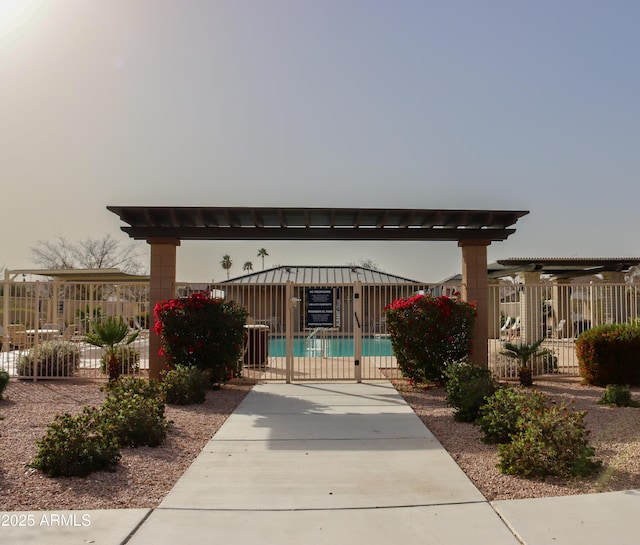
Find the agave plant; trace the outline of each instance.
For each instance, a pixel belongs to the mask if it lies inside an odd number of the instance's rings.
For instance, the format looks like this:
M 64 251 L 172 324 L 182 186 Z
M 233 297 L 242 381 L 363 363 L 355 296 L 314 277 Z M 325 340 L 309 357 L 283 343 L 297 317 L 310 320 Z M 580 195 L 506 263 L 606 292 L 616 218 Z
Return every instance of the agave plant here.
M 124 345 L 129 345 L 138 337 L 138 331 L 130 332 L 128 325 L 121 317 L 116 318 L 108 317 L 105 321 L 93 323 L 92 330 L 85 338 L 85 341 L 90 344 L 104 349 L 107 360 L 107 370 L 110 382 L 118 379 L 121 365 L 119 348 Z
M 519 360 L 520 364 L 518 372 L 521 386 L 531 386 L 533 381 L 532 378 L 533 372 L 529 363 L 532 357 L 536 357 L 544 352 L 539 349 L 544 339 L 541 339 L 531 344 L 515 344 L 507 341 L 504 345 L 504 350 L 501 351 L 501 354 L 513 359 Z

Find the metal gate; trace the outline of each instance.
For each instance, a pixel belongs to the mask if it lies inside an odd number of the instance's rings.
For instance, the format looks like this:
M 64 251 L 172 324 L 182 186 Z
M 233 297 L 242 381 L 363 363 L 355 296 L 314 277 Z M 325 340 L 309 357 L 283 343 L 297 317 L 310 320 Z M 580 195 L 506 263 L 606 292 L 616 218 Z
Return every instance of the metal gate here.
M 267 380 L 292 382 L 305 381 L 348 381 L 379 380 L 398 377 L 399 373 L 386 325 L 384 308 L 395 299 L 415 294 L 420 287 L 413 284 L 381 285 L 345 284 L 221 284 L 215 287 L 226 300 L 232 300 L 248 309 L 249 317 L 245 335 L 244 372 L 245 376 Z

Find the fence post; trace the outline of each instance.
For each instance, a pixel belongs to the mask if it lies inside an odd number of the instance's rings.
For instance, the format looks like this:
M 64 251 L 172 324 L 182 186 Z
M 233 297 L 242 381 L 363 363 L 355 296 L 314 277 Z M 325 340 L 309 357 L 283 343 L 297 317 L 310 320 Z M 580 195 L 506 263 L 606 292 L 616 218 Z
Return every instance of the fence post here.
M 295 315 L 295 309 L 297 305 L 297 301 L 294 299 L 293 282 L 289 281 L 286 285 L 286 297 L 288 313 L 286 321 L 286 334 L 285 338 L 286 354 L 286 372 L 285 370 L 286 383 L 291 383 L 293 372 L 294 344 L 294 331 L 293 331 Z
M 40 325 L 40 281 L 35 281 L 35 293 L 34 316 L 34 324 L 33 322 L 34 333 L 32 350 L 33 364 L 33 381 L 36 382 L 38 378 L 38 369 L 39 371 L 38 358 L 39 333 Z
M 353 287 L 353 300 L 354 322 L 353 333 L 354 331 L 354 355 L 355 377 L 357 383 L 362 383 L 362 325 L 364 320 L 363 311 L 363 306 L 362 287 L 361 282 L 357 281 Z
M 11 292 L 11 288 L 12 282 L 11 282 L 9 273 L 6 269 L 5 274 L 5 279 L 2 284 L 3 290 L 2 289 L 3 297 L 3 315 L 2 328 L 3 326 L 2 352 L 9 352 L 9 343 L 6 341 L 8 337 L 7 335 L 9 320 L 9 316 Z

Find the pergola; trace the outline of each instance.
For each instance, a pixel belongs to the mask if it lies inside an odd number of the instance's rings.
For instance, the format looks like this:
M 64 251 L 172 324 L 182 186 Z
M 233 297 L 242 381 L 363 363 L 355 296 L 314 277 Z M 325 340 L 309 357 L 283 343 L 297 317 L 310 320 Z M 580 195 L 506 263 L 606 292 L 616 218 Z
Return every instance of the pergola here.
M 462 250 L 462 296 L 464 300 L 477 302 L 478 314 L 475 332 L 473 362 L 487 366 L 488 305 L 487 246 L 496 241 L 503 241 L 515 232 L 513 225 L 529 211 L 422 209 L 353 208 L 199 207 L 108 206 L 108 210 L 118 215 L 127 226 L 120 228 L 132 238 L 147 241 L 151 247 L 150 280 L 150 303 L 152 309 L 158 301 L 176 296 L 176 249 L 183 240 L 330 240 L 353 241 L 455 241 Z M 150 376 L 158 379 L 163 364 L 159 351 L 159 337 L 150 336 Z

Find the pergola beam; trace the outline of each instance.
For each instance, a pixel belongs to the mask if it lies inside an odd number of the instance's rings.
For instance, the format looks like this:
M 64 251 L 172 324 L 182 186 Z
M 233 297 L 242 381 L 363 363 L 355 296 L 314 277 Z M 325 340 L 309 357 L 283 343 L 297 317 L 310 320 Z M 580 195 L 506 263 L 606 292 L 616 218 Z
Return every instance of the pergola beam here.
M 359 240 L 378 241 L 456 241 L 472 239 L 499 241 L 504 240 L 514 233 L 516 229 L 477 229 L 435 228 L 431 230 L 412 227 L 393 227 L 389 226 L 373 227 L 308 227 L 304 226 L 272 227 L 238 227 L 234 226 L 226 227 L 195 227 L 191 226 L 175 227 L 125 227 L 121 229 L 133 239 L 146 240 L 153 238 L 178 238 L 182 240 L 332 240 L 355 241 Z

